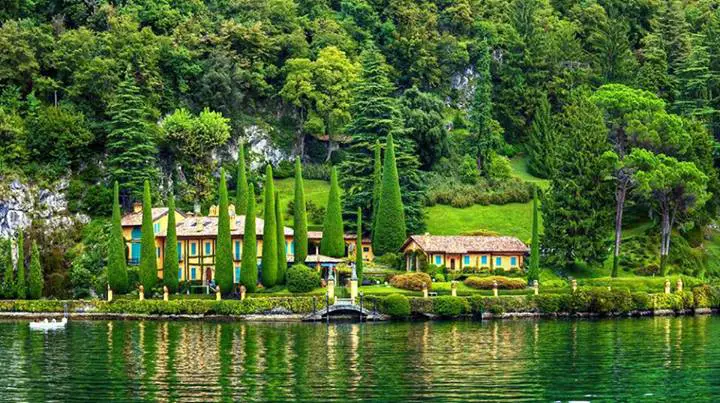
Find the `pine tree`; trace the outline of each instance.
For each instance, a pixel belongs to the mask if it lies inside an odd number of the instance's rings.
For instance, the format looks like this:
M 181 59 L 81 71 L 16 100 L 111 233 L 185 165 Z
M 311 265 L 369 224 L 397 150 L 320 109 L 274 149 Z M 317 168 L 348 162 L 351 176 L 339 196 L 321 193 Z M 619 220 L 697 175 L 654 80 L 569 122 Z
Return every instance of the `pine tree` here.
M 503 143 L 503 138 L 499 129 L 500 125 L 493 119 L 492 114 L 493 107 L 492 102 L 492 79 L 490 69 L 491 60 L 490 47 L 485 43 L 481 43 L 481 49 L 480 56 L 476 64 L 477 77 L 475 81 L 475 92 L 469 114 L 472 137 L 471 147 L 473 148 L 478 168 L 481 173 L 487 175 L 488 171 L 485 168 L 491 154 L 497 151 Z
M 278 266 L 277 253 L 278 244 L 276 223 L 274 209 L 274 187 L 272 166 L 268 165 L 266 168 L 266 173 L 264 195 L 264 218 L 263 237 L 262 260 L 262 282 L 264 287 L 270 288 L 277 284 Z
M 119 184 L 115 180 L 113 193 L 112 222 L 111 234 L 108 249 L 107 277 L 110 288 L 115 292 L 119 294 L 123 294 L 127 291 L 128 281 L 126 254 L 126 243 L 123 235 L 121 223 L 121 214 L 119 200 Z
M 238 154 L 237 180 L 236 191 L 235 210 L 237 215 L 245 215 L 247 210 L 248 190 L 247 174 L 246 169 L 244 147 L 244 143 L 240 142 Z
M 41 299 L 44 284 L 43 275 L 39 254 L 38 246 L 36 241 L 33 240 L 31 250 L 31 257 L 28 276 L 28 295 L 29 299 Z
M 346 131 L 352 134 L 352 139 L 345 158 L 339 167 L 344 191 L 344 214 L 351 226 L 358 206 L 363 210 L 364 221 L 369 227 L 373 222 L 372 216 L 374 179 L 372 159 L 376 142 L 392 133 L 396 141 L 396 159 L 408 229 L 414 233 L 422 233 L 425 227 L 423 207 L 424 183 L 420 176 L 416 145 L 405 132 L 397 97 L 394 96 L 395 89 L 389 77 L 389 68 L 383 56 L 377 49 L 371 47 L 361 53 L 362 73 L 354 88 L 351 109 L 352 119 Z
M 392 135 L 389 135 L 387 141 L 383 168 L 382 183 L 382 187 L 378 207 L 376 226 L 373 236 L 373 249 L 375 254 L 381 256 L 387 253 L 396 253 L 406 239 L 406 229 L 404 213 L 395 158 L 393 139 Z
M 535 188 L 533 192 L 533 211 L 532 232 L 532 236 L 530 258 L 530 263 L 528 273 L 528 281 L 530 284 L 534 280 L 539 280 L 539 274 L 540 270 L 539 266 L 540 258 L 539 237 L 538 233 L 539 229 L 538 204 L 537 188 Z
M 607 131 L 601 111 L 583 95 L 574 95 L 572 102 L 566 108 L 562 115 L 561 144 L 556 175 L 552 179 L 549 191 L 542 204 L 544 231 L 542 243 L 546 249 L 554 252 L 548 257 L 548 262 L 564 268 L 571 266 L 578 260 L 592 266 L 600 264 L 607 258 L 611 242 L 610 232 L 613 224 L 613 182 L 608 180 L 612 173 L 612 163 L 602 155 L 610 149 L 607 140 Z
M 331 179 L 330 190 L 323 225 L 323 234 L 320 245 L 320 253 L 326 256 L 335 257 L 343 257 L 345 253 L 344 233 L 340 195 L 340 191 L 338 183 L 337 170 L 333 167 L 331 174 Z
M 177 238 L 175 212 L 175 202 L 174 195 L 171 193 L 168 198 L 168 215 L 167 232 L 165 242 L 163 269 L 163 283 L 168 288 L 169 292 L 174 293 L 178 291 L 179 281 L 179 260 L 177 244 L 178 244 Z
M 247 292 L 253 292 L 256 290 L 258 277 L 257 260 L 257 247 L 256 224 L 255 201 L 255 195 L 254 186 L 250 185 L 248 189 L 247 212 L 246 210 L 242 251 L 241 282 L 246 288 Z
M 362 211 L 358 208 L 357 214 L 356 235 L 356 243 L 355 247 L 356 251 L 356 256 L 355 260 L 356 272 L 358 279 L 358 284 L 362 284 L 363 270 L 363 252 L 362 241 L 363 237 L 362 220 Z
M 157 266 L 155 244 L 155 239 L 152 215 L 152 207 L 149 181 L 145 180 L 144 185 L 141 236 L 141 253 L 139 266 L 141 281 L 146 295 L 150 295 L 157 282 Z
M 382 186 L 382 170 L 381 147 L 380 141 L 376 139 L 374 150 L 373 161 L 374 159 L 373 170 L 372 210 L 371 219 L 371 232 L 374 232 L 376 221 L 378 205 Z
M 15 293 L 14 268 L 12 257 L 12 243 L 9 238 L 6 244 L 7 246 L 5 251 L 0 251 L 0 253 L 5 253 L 6 255 L 2 288 L 2 297 L 6 298 L 11 299 L 15 297 Z
M 112 177 L 122 185 L 120 194 L 127 196 L 138 190 L 144 181 L 154 182 L 156 175 L 155 160 L 156 150 L 155 141 L 149 128 L 147 107 L 133 76 L 127 74 L 124 80 L 119 84 L 114 97 L 108 107 L 107 113 L 110 118 L 107 144 L 108 156 L 108 170 Z
M 279 195 L 276 190 L 274 197 L 274 211 L 277 229 L 277 243 L 278 259 L 277 280 L 277 284 L 285 284 L 285 275 L 287 267 L 287 263 L 286 246 L 284 228 L 284 221 L 281 213 Z
M 15 297 L 18 299 L 25 299 L 27 295 L 27 285 L 25 275 L 25 268 L 24 245 L 24 235 L 21 229 L 19 232 L 17 243 L 18 252 L 17 267 L 17 271 L 15 279 Z
M 228 194 L 224 170 L 221 167 L 220 174 L 220 180 L 218 193 L 219 195 L 219 206 L 218 229 L 216 249 L 215 274 L 216 282 L 220 287 L 222 293 L 229 293 L 232 291 L 233 283 L 233 268 L 232 245 L 230 229 L 230 220 L 228 208 L 229 207 Z
M 534 175 L 544 178 L 548 178 L 552 177 L 556 164 L 557 138 L 547 97 L 543 95 L 536 109 L 527 146 L 527 152 L 529 157 L 528 170 Z
M 295 180 L 294 203 L 294 263 L 304 264 L 308 254 L 307 221 L 306 204 L 304 190 L 304 183 L 302 175 L 302 168 L 299 156 L 295 162 Z
M 677 97 L 673 106 L 679 114 L 695 118 L 706 123 L 710 122 L 716 113 L 711 104 L 712 96 L 711 86 L 713 82 L 717 82 L 716 77 L 710 69 L 710 55 L 707 48 L 703 43 L 705 39 L 703 35 L 693 35 L 692 46 L 688 53 L 683 59 L 676 71 L 678 86 Z

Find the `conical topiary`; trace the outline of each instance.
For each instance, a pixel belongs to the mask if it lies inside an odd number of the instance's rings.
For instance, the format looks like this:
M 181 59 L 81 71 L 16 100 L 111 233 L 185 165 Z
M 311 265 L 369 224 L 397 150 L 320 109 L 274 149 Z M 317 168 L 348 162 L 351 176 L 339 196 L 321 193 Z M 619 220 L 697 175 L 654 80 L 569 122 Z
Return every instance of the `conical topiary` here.
M 167 231 L 165 243 L 163 266 L 163 283 L 168 288 L 169 292 L 174 293 L 178 291 L 179 281 L 179 258 L 178 254 L 175 212 L 175 205 L 174 196 L 171 192 L 168 198 L 168 214 Z
M 320 253 L 327 256 L 339 258 L 345 256 L 344 230 L 342 216 L 342 210 L 340 196 L 340 192 L 337 175 L 337 171 L 334 166 L 331 172 L 331 180 L 330 189 L 323 226 L 323 233 L 320 246 Z
M 142 220 L 141 235 L 140 278 L 146 295 L 150 295 L 157 282 L 157 261 L 154 230 L 153 226 L 152 207 L 149 182 L 146 180 L 144 183 Z
M 404 209 L 401 197 L 399 181 L 395 158 L 393 139 L 392 135 L 388 135 L 382 174 L 382 184 L 380 197 L 378 203 L 378 209 L 376 218 L 375 229 L 373 233 L 373 249 L 375 254 L 381 256 L 387 253 L 396 253 L 406 239 L 406 229 L 404 213 Z
M 251 185 L 248 190 L 248 197 L 243 239 L 241 271 L 241 282 L 246 288 L 248 292 L 253 292 L 256 290 L 258 277 L 257 262 L 257 246 L 256 227 L 255 196 L 254 187 Z
M 274 205 L 274 188 L 272 168 L 269 164 L 266 168 L 266 173 L 264 195 L 264 219 L 263 236 L 262 259 L 262 283 L 264 287 L 269 288 L 274 286 L 277 282 L 278 263 L 277 258 L 277 253 L 278 244 Z
M 126 243 L 123 235 L 121 223 L 121 214 L 119 202 L 119 184 L 115 180 L 113 193 L 112 220 L 112 225 L 108 249 L 107 278 L 110 288 L 115 292 L 119 294 L 124 294 L 127 290 L 128 284 L 128 279 L 126 255 Z
M 308 254 L 307 221 L 307 217 L 304 190 L 304 184 L 302 174 L 302 168 L 299 157 L 295 162 L 295 182 L 294 205 L 294 263 L 304 264 Z
M 223 169 L 220 170 L 219 197 L 219 206 L 218 229 L 215 262 L 215 277 L 216 283 L 220 288 L 221 292 L 228 293 L 232 292 L 233 282 L 233 268 L 232 243 L 230 229 L 229 205 L 227 188 L 224 171 Z

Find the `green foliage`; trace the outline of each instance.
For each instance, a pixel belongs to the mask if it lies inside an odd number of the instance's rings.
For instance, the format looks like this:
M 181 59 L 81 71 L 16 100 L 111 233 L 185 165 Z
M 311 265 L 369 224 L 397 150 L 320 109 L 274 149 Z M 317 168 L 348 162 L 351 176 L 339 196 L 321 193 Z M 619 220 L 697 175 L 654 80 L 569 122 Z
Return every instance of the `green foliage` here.
M 244 142 L 241 141 L 239 145 L 238 156 L 238 160 L 236 180 L 236 188 L 235 209 L 236 215 L 245 215 L 247 212 L 247 202 L 249 193 L 245 160 Z
M 355 249 L 356 253 L 355 260 L 355 267 L 358 280 L 358 284 L 362 284 L 363 274 L 363 250 L 362 241 L 363 237 L 362 228 L 362 211 L 358 208 L 357 216 L 356 233 L 356 240 Z
M 470 305 L 466 298 L 447 296 L 441 296 L 433 298 L 433 312 L 443 318 L 452 318 L 457 317 L 465 313 L 470 313 Z
M 256 215 L 255 210 L 255 193 L 254 186 L 250 185 L 248 193 L 247 212 L 245 222 L 242 250 L 241 275 L 241 282 L 246 288 L 247 292 L 254 292 L 257 287 L 258 276 L 257 259 Z
M 218 235 L 217 235 L 215 263 L 215 275 L 217 284 L 223 293 L 230 293 L 234 284 L 233 277 L 233 268 L 232 243 L 230 229 L 229 202 L 224 170 L 220 169 L 220 174 L 219 191 L 218 189 L 219 200 Z
M 15 295 L 15 290 L 14 267 L 12 257 L 12 243 L 10 239 L 5 242 L 0 242 L 2 249 L 0 253 L 2 253 L 3 271 L 2 286 L 0 290 L 2 292 L 1 296 L 4 298 L 13 298 Z
M 535 110 L 530 133 L 528 141 L 527 148 L 529 158 L 528 167 L 529 172 L 536 176 L 544 178 L 550 178 L 553 176 L 557 162 L 558 142 L 556 130 L 547 96 L 542 96 Z
M 493 289 L 493 283 L 497 282 L 498 289 L 525 289 L 527 285 L 527 281 L 523 279 L 510 278 L 501 276 L 494 276 L 484 277 L 470 276 L 464 280 L 464 284 L 470 287 L 478 289 L 487 289 L 485 290 Z
M 395 275 L 390 280 L 390 285 L 397 288 L 419 291 L 423 289 L 423 285 L 426 285 L 429 291 L 432 287 L 432 280 L 427 273 L 417 272 L 410 272 L 410 273 Z
M 265 288 L 269 288 L 273 286 L 277 283 L 278 267 L 278 251 L 277 226 L 274 207 L 275 207 L 274 192 L 275 194 L 272 172 L 272 168 L 269 164 L 266 168 L 264 194 L 264 217 L 263 237 L 262 260 L 262 283 Z
M 490 71 L 491 57 L 491 50 L 487 43 L 480 43 L 479 57 L 476 64 L 477 76 L 475 83 L 475 90 L 473 102 L 470 111 L 470 116 L 472 135 L 472 141 L 471 145 L 479 167 L 485 176 L 492 177 L 493 172 L 489 170 L 488 162 L 491 157 L 503 144 L 502 131 L 498 122 L 493 119 L 492 114 L 493 107 L 492 102 L 492 80 Z
M 422 169 L 430 169 L 440 158 L 449 153 L 449 146 L 448 135 L 442 114 L 444 107 L 443 102 L 434 94 L 420 91 L 416 86 L 404 91 L 401 101 L 401 110 L 408 136 L 415 142 Z
M 121 223 L 121 215 L 119 201 L 119 186 L 116 180 L 114 184 L 113 197 L 111 238 L 109 242 L 107 264 L 107 278 L 111 289 L 118 294 L 123 294 L 127 291 L 128 283 L 126 260 L 126 243 L 123 235 Z
M 141 280 L 146 296 L 150 294 L 157 282 L 157 267 L 155 239 L 152 214 L 152 206 L 149 181 L 145 179 L 144 186 L 142 212 L 141 243 L 140 260 L 139 264 Z
M 295 162 L 295 179 L 293 219 L 294 227 L 293 241 L 294 243 L 294 263 L 303 264 L 307 258 L 308 252 L 307 221 L 307 217 L 302 167 L 299 157 Z
M 323 224 L 323 234 L 320 245 L 320 253 L 327 256 L 334 257 L 341 257 L 345 256 L 344 230 L 342 216 L 342 209 L 337 174 L 337 169 L 333 168 L 331 175 L 330 194 L 329 192 L 325 218 Z
M 279 195 L 276 190 L 274 198 L 274 212 L 276 219 L 277 235 L 278 245 L 277 247 L 278 255 L 277 284 L 284 284 L 288 265 L 286 253 L 285 229 L 283 217 L 281 213 Z
M 381 305 L 382 312 L 394 318 L 400 318 L 400 319 L 409 317 L 411 312 L 409 300 L 406 296 L 399 294 L 391 294 L 383 299 Z
M 289 291 L 293 293 L 306 293 L 311 291 L 320 286 L 320 276 L 318 272 L 302 264 L 294 264 L 287 272 L 287 286 Z
M 27 296 L 31 299 L 39 299 L 42 295 L 44 285 L 43 270 L 42 270 L 37 242 L 32 241 L 31 256 L 28 276 L 28 291 Z
M 532 283 L 534 279 L 540 281 L 540 250 L 539 239 L 538 204 L 537 188 L 535 189 L 533 195 L 533 210 L 532 233 L 530 256 L 530 263 L 528 271 L 528 283 Z
M 395 159 L 394 145 L 392 135 L 388 135 L 383 170 L 381 194 L 378 203 L 378 211 L 373 232 L 373 250 L 376 255 L 382 255 L 389 252 L 396 252 L 404 242 L 407 236 L 402 198 L 399 184 L 398 171 Z
M 24 240 L 24 235 L 21 229 L 18 234 L 17 245 L 17 267 L 14 285 L 15 285 L 15 297 L 19 299 L 25 299 L 27 295 L 27 285 L 25 273 Z
M 168 289 L 170 293 L 176 293 L 178 290 L 179 280 L 178 276 L 179 266 L 179 259 L 177 245 L 178 244 L 177 237 L 175 210 L 175 201 L 174 196 L 171 192 L 168 198 L 168 212 L 167 231 L 165 241 L 165 245 L 163 257 L 163 283 Z

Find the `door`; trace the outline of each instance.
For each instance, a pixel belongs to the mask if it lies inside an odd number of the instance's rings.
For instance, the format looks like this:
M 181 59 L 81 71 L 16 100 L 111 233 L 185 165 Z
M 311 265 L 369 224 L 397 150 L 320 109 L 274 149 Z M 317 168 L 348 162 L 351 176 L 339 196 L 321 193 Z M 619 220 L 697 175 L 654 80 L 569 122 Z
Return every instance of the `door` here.
M 212 280 L 212 269 L 210 268 L 206 268 L 205 276 L 205 280 L 208 281 Z
M 453 258 L 451 259 L 450 260 L 450 265 L 451 270 L 455 271 L 455 259 Z

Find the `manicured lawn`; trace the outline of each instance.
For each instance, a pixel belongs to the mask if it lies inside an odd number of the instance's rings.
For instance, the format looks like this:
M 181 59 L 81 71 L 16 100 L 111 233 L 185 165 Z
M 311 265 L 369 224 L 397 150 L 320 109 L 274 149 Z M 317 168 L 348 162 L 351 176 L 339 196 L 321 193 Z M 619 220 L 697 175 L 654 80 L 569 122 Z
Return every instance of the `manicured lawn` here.
M 324 208 L 326 205 L 330 187 L 328 182 L 321 180 L 312 180 L 304 179 L 304 186 L 306 202 L 312 202 L 316 205 Z M 294 199 L 294 178 L 288 178 L 286 179 L 276 179 L 275 184 L 280 200 L 281 211 L 284 216 L 285 224 L 290 227 L 293 223 L 293 217 L 287 215 L 287 206 L 290 201 Z M 312 223 L 315 224 L 323 224 L 321 223 Z
M 511 166 L 513 170 L 513 175 L 527 182 L 535 183 L 539 187 L 543 189 L 548 189 L 550 181 L 545 179 L 538 178 L 529 173 L 527 167 L 527 157 L 522 156 L 511 159 Z
M 517 236 L 522 241 L 529 242 L 531 237 L 532 217 L 532 202 L 527 203 L 512 203 L 504 205 L 492 205 L 486 206 L 476 205 L 462 209 L 444 205 L 437 205 L 425 209 L 427 229 L 432 235 L 455 235 L 483 230 L 493 231 L 501 235 Z M 542 221 L 540 224 L 542 229 Z

